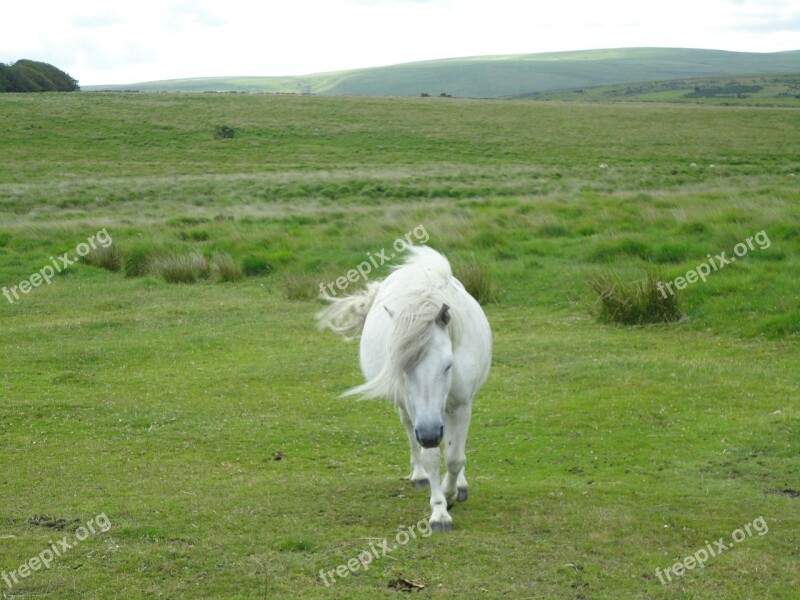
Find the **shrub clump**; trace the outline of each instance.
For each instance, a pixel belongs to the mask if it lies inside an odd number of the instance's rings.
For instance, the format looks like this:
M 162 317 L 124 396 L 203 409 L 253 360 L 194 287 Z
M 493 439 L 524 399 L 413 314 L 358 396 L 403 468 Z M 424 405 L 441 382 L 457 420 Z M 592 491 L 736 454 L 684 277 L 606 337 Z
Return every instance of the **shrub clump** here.
M 657 273 L 649 272 L 641 279 L 631 284 L 625 284 L 615 273 L 603 272 L 590 278 L 590 284 L 597 297 L 597 318 L 599 322 L 632 325 L 675 322 L 682 319 L 684 315 L 680 307 L 680 300 L 678 294 L 663 294 L 658 284 L 664 281 Z
M 232 127 L 225 125 L 221 125 L 216 128 L 214 137 L 217 139 L 231 139 L 235 137 L 235 131 Z

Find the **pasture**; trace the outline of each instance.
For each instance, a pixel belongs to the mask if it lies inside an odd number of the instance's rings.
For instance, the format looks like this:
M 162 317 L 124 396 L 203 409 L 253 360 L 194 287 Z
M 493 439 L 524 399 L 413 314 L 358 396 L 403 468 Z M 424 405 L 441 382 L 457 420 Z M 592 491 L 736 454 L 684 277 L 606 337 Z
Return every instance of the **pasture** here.
M 0 95 L 0 287 L 18 286 L 104 228 L 113 241 L 112 269 L 79 261 L 10 302 L 0 295 L 0 589 L 6 598 L 343 598 L 390 598 L 414 583 L 418 598 L 657 598 L 796 598 L 800 582 L 800 376 L 800 203 L 797 110 L 735 107 L 201 94 L 82 94 Z M 407 440 L 392 406 L 337 397 L 360 380 L 357 345 L 314 329 L 320 288 L 420 226 L 460 273 L 489 273 L 496 300 L 484 306 L 495 336 L 490 377 L 476 399 L 467 447 L 468 501 L 453 508 L 453 532 L 400 537 L 429 513 L 427 490 L 409 486 Z M 590 278 L 608 272 L 629 283 L 652 271 L 671 281 L 763 230 L 771 242 L 680 291 L 683 321 L 635 327 L 598 323 Z M 133 268 L 142 256 L 228 256 L 246 275 L 235 282 L 211 276 L 181 285 Z M 320 577 L 384 540 L 406 542 L 331 583 Z M 73 546 L 35 570 L 31 560 L 64 538 Z M 722 538 L 727 550 L 692 568 L 687 561 Z M 102 514 L 111 528 L 79 540 L 80 529 Z M 233 139 L 214 138 L 221 125 L 235 131 Z M 369 277 L 385 275 L 392 260 Z

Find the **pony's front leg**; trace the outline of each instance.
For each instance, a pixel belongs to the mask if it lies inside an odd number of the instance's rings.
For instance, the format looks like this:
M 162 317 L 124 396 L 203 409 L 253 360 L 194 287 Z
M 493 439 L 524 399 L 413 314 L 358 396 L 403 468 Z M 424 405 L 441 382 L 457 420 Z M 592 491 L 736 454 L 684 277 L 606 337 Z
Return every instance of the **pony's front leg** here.
M 466 461 L 465 448 L 468 429 L 471 416 L 471 401 L 446 409 L 445 417 L 445 456 L 447 471 L 444 479 L 443 491 L 449 507 L 457 501 L 464 502 L 467 498 L 467 482 L 464 471 Z
M 422 463 L 420 448 L 415 436 L 413 424 L 406 410 L 401 404 L 397 406 L 398 413 L 406 431 L 410 448 L 410 465 L 412 470 L 411 474 L 408 478 L 414 487 L 425 487 L 429 485 L 429 481 L 428 476 Z
M 452 530 L 452 520 L 447 510 L 447 505 L 440 481 L 440 458 L 439 447 L 421 450 L 422 458 L 425 469 L 429 476 L 431 496 L 430 497 L 430 504 L 432 512 L 429 521 L 430 526 L 433 531 L 448 531 Z

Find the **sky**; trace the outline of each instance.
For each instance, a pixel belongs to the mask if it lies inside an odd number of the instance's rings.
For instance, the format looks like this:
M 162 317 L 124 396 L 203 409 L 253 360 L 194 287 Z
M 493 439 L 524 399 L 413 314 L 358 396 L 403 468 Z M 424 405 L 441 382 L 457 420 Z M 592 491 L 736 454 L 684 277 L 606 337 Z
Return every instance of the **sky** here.
M 8 64 L 24 58 L 48 62 L 67 72 L 82 85 L 119 84 L 190 77 L 299 75 L 452 57 L 517 54 L 605 48 L 646 47 L 684 47 L 756 52 L 800 50 L 800 3 L 796 0 L 554 0 L 242 0 L 33 0 L 9 2 L 3 9 L 4 32 L 0 38 L 0 62 Z

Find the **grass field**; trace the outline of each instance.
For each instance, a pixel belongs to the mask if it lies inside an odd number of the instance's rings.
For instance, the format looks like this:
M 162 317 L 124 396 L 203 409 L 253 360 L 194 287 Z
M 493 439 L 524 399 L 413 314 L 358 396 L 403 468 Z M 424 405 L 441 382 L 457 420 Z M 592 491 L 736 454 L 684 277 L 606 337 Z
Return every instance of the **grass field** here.
M 800 159 L 794 151 L 800 130 L 796 109 L 557 102 L 92 93 L 1 96 L 0 177 L 0 289 L 31 283 L 14 303 L 0 295 L 0 458 L 0 589 L 7 598 L 395 598 L 404 579 L 425 586 L 413 595 L 434 598 L 795 598 L 800 582 L 798 343 L 800 332 Z M 454 532 L 415 538 L 328 586 L 320 576 L 419 523 L 428 513 L 427 492 L 408 486 L 406 437 L 390 405 L 337 398 L 360 380 L 356 346 L 314 329 L 318 289 L 420 225 L 463 274 L 476 265 L 491 276 L 498 300 L 484 306 L 494 331 L 493 373 L 476 400 L 467 452 L 470 499 L 453 509 Z M 676 323 L 633 327 L 597 323 L 590 279 L 606 272 L 632 283 L 655 271 L 670 282 L 761 232 L 770 240 L 679 292 L 685 318 Z M 206 273 L 193 284 L 167 283 L 164 271 L 144 269 L 167 257 L 229 257 L 243 277 L 234 283 Z M 47 284 L 32 277 L 103 230 L 113 239 L 114 256 L 68 265 Z M 721 539 L 727 550 L 678 576 L 675 567 Z M 72 545 L 46 567 L 33 560 L 61 539 Z M 103 515 L 111 529 L 84 537 L 82 527 Z M 214 138 L 221 125 L 234 130 L 234 138 Z

